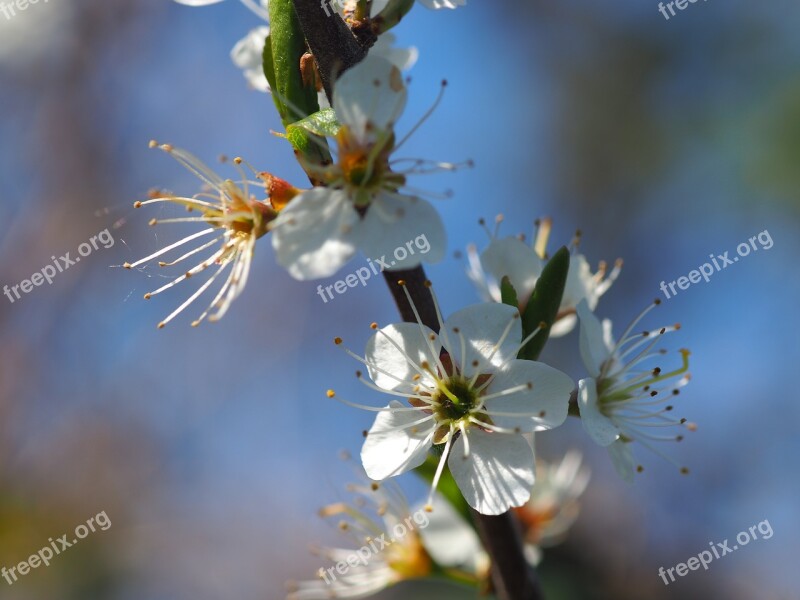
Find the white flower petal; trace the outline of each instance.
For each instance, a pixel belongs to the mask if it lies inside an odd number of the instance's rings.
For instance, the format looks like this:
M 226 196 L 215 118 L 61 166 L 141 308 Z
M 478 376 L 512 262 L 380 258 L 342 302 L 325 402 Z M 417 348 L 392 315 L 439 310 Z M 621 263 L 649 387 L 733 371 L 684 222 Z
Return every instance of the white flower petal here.
M 512 360 L 506 369 L 496 374 L 487 388 L 485 394 L 489 395 L 530 383 L 534 387 L 500 397 L 487 400 L 485 405 L 494 425 L 506 428 L 517 428 L 526 432 L 550 429 L 563 424 L 568 414 L 569 397 L 575 385 L 570 377 L 558 370 L 540 362 L 521 360 Z M 499 415 L 494 413 L 518 413 L 526 416 L 512 417 Z
M 494 303 L 487 303 L 468 306 L 450 316 L 444 324 L 448 338 L 453 348 L 448 348 L 452 358 L 468 377 L 478 372 L 483 373 L 490 371 L 516 357 L 522 334 L 521 320 L 516 308 L 504 304 Z M 461 347 L 458 334 L 453 333 L 454 328 L 458 329 L 465 340 L 465 354 L 462 365 Z M 510 330 L 501 344 L 497 346 L 510 323 Z
M 589 310 L 595 310 L 600 296 L 595 293 L 597 286 L 589 264 L 585 257 L 579 254 L 571 256 L 569 269 L 564 293 L 562 299 L 562 308 L 575 308 L 580 301 L 586 299 Z
M 189 6 L 205 6 L 209 5 L 216 4 L 224 0 L 175 0 L 177 3 Z
M 580 379 L 578 386 L 578 403 L 582 423 L 587 432 L 594 441 L 602 446 L 609 446 L 619 438 L 619 431 L 612 421 L 600 412 L 598 404 L 598 398 L 596 380 L 592 378 Z
M 401 429 L 396 428 L 415 422 L 425 416 L 419 411 L 386 411 L 379 413 L 363 445 L 361 452 L 362 463 L 367 474 L 371 479 L 378 481 L 404 473 L 419 466 L 426 460 L 427 452 L 431 445 L 435 424 L 432 418 L 426 423 Z M 403 408 L 404 404 L 393 400 L 388 406 L 392 408 Z
M 541 274 L 543 267 L 543 261 L 532 248 L 517 238 L 509 237 L 492 241 L 481 255 L 481 263 L 484 269 L 499 283 L 504 276 L 508 276 L 517 293 L 519 301 L 524 305 L 529 299 L 538 278 Z
M 435 370 L 441 346 L 438 336 L 426 326 L 421 327 L 416 323 L 398 323 L 384 327 L 370 338 L 367 344 L 365 354 L 366 361 L 373 367 L 368 367 L 369 375 L 378 386 L 389 391 L 396 391 L 412 395 L 414 386 L 421 384 L 434 385 L 432 378 L 427 375 L 416 382 L 412 378 L 420 373 L 409 362 L 408 357 L 418 366 L 425 361 Z
M 622 441 L 618 441 L 608 446 L 608 451 L 615 468 L 622 479 L 629 483 L 633 483 L 635 466 L 632 452 L 630 448 L 630 444 Z
M 446 235 L 444 226 L 438 213 L 429 202 L 415 197 L 398 194 L 382 193 L 372 201 L 360 225 L 360 247 L 370 259 L 384 259 L 391 269 L 409 269 L 417 266 L 422 262 L 434 263 L 440 261 L 444 256 L 446 248 Z
M 424 512 L 421 506 L 416 513 L 428 514 L 428 526 L 420 526 L 419 530 L 424 546 L 436 563 L 443 566 L 464 568 L 471 572 L 476 572 L 479 564 L 483 563 L 486 557 L 479 538 L 473 529 L 455 509 L 449 501 L 440 495 L 436 493 L 433 504 L 433 511 L 429 514 Z
M 585 366 L 592 377 L 599 376 L 601 367 L 604 362 L 610 359 L 612 355 L 610 349 L 607 345 L 603 326 L 589 308 L 584 299 L 577 306 L 577 313 L 580 320 L 580 337 L 579 341 L 580 351 Z
M 534 459 L 532 449 L 523 436 L 506 434 L 490 433 L 473 427 L 467 430 L 470 454 L 464 459 L 465 440 L 461 435 L 454 444 L 448 463 L 452 474 L 469 505 L 482 514 L 491 515 L 498 515 L 506 512 L 509 508 L 521 506 L 528 501 L 535 478 Z
M 549 337 L 553 338 L 562 337 L 572 331 L 575 327 L 578 321 L 578 320 L 575 314 L 569 314 L 556 321 L 551 328 Z
M 345 192 L 323 188 L 315 188 L 298 195 L 280 213 L 271 235 L 278 263 L 285 267 L 294 278 L 304 280 L 331 276 L 355 254 L 357 243 L 356 227 L 359 221 L 359 217 Z
M 454 9 L 460 6 L 466 6 L 466 0 L 419 0 L 422 4 L 426 6 L 427 8 L 436 10 L 445 8 L 450 9 Z
M 374 0 L 371 4 L 371 17 L 375 17 L 386 8 L 390 1 L 391 0 Z M 379 40 L 387 35 L 394 35 L 389 33 L 385 33 L 380 36 Z
M 370 53 L 383 57 L 403 71 L 409 70 L 417 61 L 419 54 L 417 48 L 413 47 L 407 48 L 393 47 L 397 37 L 389 31 L 381 35 L 370 50 Z M 373 1 L 373 14 L 377 14 L 376 9 L 376 5 Z
M 345 72 L 338 80 L 334 90 L 333 105 L 340 123 L 350 129 L 350 133 L 363 144 L 372 141 L 375 135 L 391 130 L 393 125 L 402 113 L 406 103 L 407 93 L 400 70 L 387 59 L 377 55 L 370 54 L 358 64 Z
M 269 92 L 269 87 L 262 65 L 262 55 L 266 38 L 269 34 L 269 27 L 261 26 L 252 30 L 234 46 L 231 52 L 231 59 L 236 66 L 243 70 L 245 77 L 252 88 L 264 92 Z

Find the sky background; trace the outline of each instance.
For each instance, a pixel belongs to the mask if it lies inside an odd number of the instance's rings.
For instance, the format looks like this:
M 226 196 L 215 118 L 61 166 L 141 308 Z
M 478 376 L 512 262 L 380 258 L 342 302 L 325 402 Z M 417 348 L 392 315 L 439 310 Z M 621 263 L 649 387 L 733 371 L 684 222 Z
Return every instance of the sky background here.
M 160 211 L 131 208 L 153 186 L 191 194 L 198 182 L 169 156 L 146 147 L 152 138 L 188 149 L 213 166 L 219 154 L 244 157 L 255 166 L 301 185 L 305 179 L 286 142 L 269 133 L 282 127 L 269 97 L 249 89 L 229 57 L 230 48 L 259 21 L 236 1 L 196 10 L 164 1 L 52 0 L 0 21 L 0 285 L 14 285 L 108 227 L 116 241 L 12 304 L 0 297 L 0 565 L 12 566 L 55 537 L 104 510 L 114 525 L 8 589 L 1 580 L 2 598 L 152 600 L 281 598 L 284 580 L 309 578 L 323 564 L 307 552 L 310 542 L 335 542 L 337 534 L 314 516 L 321 505 L 342 498 L 352 470 L 337 457 L 341 449 L 356 453 L 373 415 L 326 400 L 328 387 L 367 404 L 382 402 L 356 385 L 354 362 L 330 343 L 339 334 L 359 353 L 369 336 L 368 323 L 398 320 L 384 283 L 377 279 L 323 304 L 313 282 L 296 282 L 277 265 L 268 239 L 259 242 L 248 287 L 222 322 L 189 328 L 198 304 L 161 331 L 155 326 L 195 289 L 183 285 L 146 303 L 142 295 L 165 282 L 161 275 L 119 268 L 180 237 L 181 227 L 146 227 Z M 448 258 L 427 269 L 446 315 L 479 299 L 464 273 L 466 245 L 489 242 L 477 219 L 505 215 L 501 234 L 531 233 L 536 217 L 553 217 L 552 250 L 582 229 L 581 250 L 592 264 L 624 257 L 623 273 L 595 310 L 621 330 L 671 281 L 765 230 L 775 242 L 663 303 L 646 321 L 647 328 L 680 322 L 682 329 L 664 339 L 665 348 L 690 348 L 692 383 L 680 396 L 679 409 L 699 430 L 664 450 L 691 469 L 689 477 L 655 455 L 636 449 L 645 470 L 631 487 L 618 479 L 605 452 L 588 441 L 577 419 L 539 437 L 539 455 L 554 460 L 576 446 L 593 470 L 579 520 L 567 542 L 546 556 L 541 570 L 554 598 L 797 599 L 799 407 L 789 376 L 797 365 L 800 186 L 800 39 L 796 34 L 800 8 L 793 2 L 700 1 L 666 21 L 653 1 L 624 1 L 471 0 L 465 9 L 431 12 L 418 5 L 396 31 L 399 44 L 420 49 L 399 131 L 408 131 L 434 102 L 443 77 L 450 83 L 437 111 L 401 150 L 404 157 L 475 162 L 475 168 L 416 178 L 414 187 L 454 196 L 436 203 L 448 230 Z M 766 519 L 775 533 L 665 588 L 656 573 Z M 542 358 L 578 379 L 584 376 L 575 334 L 550 342 Z M 385 598 L 427 593 L 470 598 L 466 591 L 401 587 Z M 413 500 L 425 490 L 410 474 L 400 480 Z M 365 264 L 360 256 L 325 285 Z

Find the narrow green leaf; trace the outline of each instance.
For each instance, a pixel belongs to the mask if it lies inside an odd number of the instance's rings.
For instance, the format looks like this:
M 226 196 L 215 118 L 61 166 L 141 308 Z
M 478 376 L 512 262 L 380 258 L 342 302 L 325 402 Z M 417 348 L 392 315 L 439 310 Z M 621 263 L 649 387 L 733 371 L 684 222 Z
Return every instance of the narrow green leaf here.
M 271 67 L 264 61 L 264 69 L 269 82 L 271 70 L 272 81 L 270 81 L 273 98 L 285 126 L 318 111 L 317 93 L 314 85 L 304 85 L 300 67 L 301 58 L 306 51 L 306 43 L 291 0 L 269 0 L 270 27 Z
M 500 287 L 501 295 L 501 303 L 512 306 L 516 308 L 519 306 L 517 293 L 508 276 L 504 276 L 501 281 Z
M 519 352 L 519 358 L 534 360 L 538 358 L 548 339 L 550 330 L 558 314 L 565 287 L 570 261 L 569 250 L 564 246 L 555 253 L 545 266 L 536 284 L 522 316 L 523 335 L 526 337 L 536 329 L 543 322 L 546 326 Z
M 303 167 L 314 184 L 319 183 L 319 175 L 314 166 L 330 164 L 331 156 L 324 136 L 332 127 L 331 121 L 335 122 L 335 115 L 325 113 L 320 115 L 316 89 L 311 85 L 304 85 L 300 68 L 300 60 L 306 50 L 306 44 L 291 0 L 272 0 L 269 4 L 271 27 L 263 52 L 263 70 L 272 91 L 272 97 L 287 132 L 285 136 L 292 144 Z
M 272 53 L 272 46 L 271 35 L 267 35 L 262 54 L 262 65 L 264 73 L 269 85 L 270 89 L 273 90 L 277 88 Z M 280 113 L 283 107 L 275 100 L 276 106 Z M 274 100 L 276 98 L 275 94 L 271 94 Z
M 326 108 L 308 116 L 287 126 L 287 137 L 290 141 L 293 134 L 298 132 L 298 130 L 303 130 L 322 137 L 332 137 L 336 135 L 340 128 L 334 109 L 330 108 Z

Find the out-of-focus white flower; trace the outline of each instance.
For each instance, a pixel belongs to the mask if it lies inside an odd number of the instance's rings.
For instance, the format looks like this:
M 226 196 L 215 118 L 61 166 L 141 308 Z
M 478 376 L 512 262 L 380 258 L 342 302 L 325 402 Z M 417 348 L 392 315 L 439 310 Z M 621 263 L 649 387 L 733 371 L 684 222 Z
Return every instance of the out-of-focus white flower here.
M 647 313 L 659 304 L 661 300 L 654 300 L 627 328 L 618 342 L 614 342 L 611 332 L 611 322 L 606 319 L 601 323 L 589 309 L 585 300 L 578 304 L 577 311 L 580 321 L 580 349 L 583 361 L 591 377 L 580 380 L 578 387 L 578 402 L 581 418 L 585 429 L 595 442 L 608 449 L 617 471 L 627 481 L 633 481 L 634 468 L 640 472 L 643 467 L 635 465 L 630 447 L 632 442 L 636 442 L 678 466 L 682 473 L 688 473 L 687 469 L 678 465 L 673 459 L 656 448 L 653 442 L 682 441 L 683 435 L 656 435 L 666 427 L 681 427 L 694 431 L 697 427 L 684 418 L 676 419 L 669 416 L 674 407 L 669 402 L 690 379 L 688 368 L 689 350 L 681 349 L 682 366 L 666 373 L 659 367 L 642 367 L 642 363 L 652 363 L 652 359 L 662 356 L 666 351 L 653 351 L 661 336 L 668 332 L 680 329 L 678 325 L 642 332 L 632 333 L 633 329 Z
M 249 180 L 240 165 L 241 158 L 233 160 L 242 178 L 238 181 L 221 178 L 192 154 L 170 145 L 151 142 L 151 147 L 158 147 L 169 154 L 204 182 L 207 190 L 190 197 L 156 194 L 151 199 L 134 203 L 136 208 L 157 203 L 168 203 L 181 206 L 191 212 L 199 212 L 199 216 L 159 219 L 151 219 L 150 225 L 169 223 L 197 223 L 205 226 L 203 229 L 167 246 L 144 258 L 123 266 L 128 269 L 138 268 L 196 240 L 200 245 L 167 262 L 158 261 L 159 268 L 174 266 L 206 250 L 212 253 L 199 263 L 168 283 L 145 295 L 146 300 L 184 281 L 199 275 L 214 265 L 215 271 L 190 297 L 157 326 L 161 329 L 191 304 L 219 278 L 225 276 L 219 291 L 208 307 L 191 325 L 196 326 L 208 316 L 211 321 L 221 318 L 246 285 L 256 241 L 268 232 L 268 224 L 276 218 L 278 212 L 298 191 L 284 181 L 263 172 L 255 174 L 259 180 Z M 263 201 L 251 194 L 252 186 L 262 186 L 266 197 Z
M 498 238 L 497 234 L 502 217 L 498 217 L 497 226 L 493 232 L 489 230 L 490 244 L 479 256 L 474 244 L 468 248 L 469 267 L 468 275 L 478 289 L 484 300 L 500 302 L 501 298 L 499 283 L 504 276 L 508 276 L 517 293 L 520 303 L 520 311 L 524 309 L 546 262 L 547 253 L 546 249 L 551 227 L 550 219 L 538 220 L 538 231 L 532 247 L 517 237 Z M 593 274 L 586 258 L 580 254 L 573 254 L 570 258 L 570 266 L 558 316 L 550 331 L 550 336 L 557 337 L 570 333 L 576 324 L 575 310 L 580 300 L 585 300 L 591 310 L 595 309 L 600 298 L 611 286 L 619 274 L 622 264 L 622 260 L 617 260 L 613 269 L 606 278 L 607 264 L 601 261 L 597 272 Z
M 487 579 L 489 575 L 490 560 L 474 530 L 446 499 L 437 493 L 434 498 L 435 510 L 429 513 L 429 524 L 419 530 L 423 543 L 429 554 L 437 565 L 454 568 L 476 577 L 479 582 Z M 417 510 L 427 511 L 425 505 L 418 505 Z
M 443 9 L 454 9 L 460 6 L 466 6 L 466 0 L 416 0 L 421 4 L 430 9 L 436 10 Z M 396 0 L 373 0 L 371 11 L 372 16 L 375 16 L 384 10 L 389 3 Z
M 268 0 L 261 0 L 260 3 L 253 0 L 241 0 L 242 3 L 255 14 L 268 22 L 269 17 L 268 8 Z M 175 0 L 177 3 L 189 6 L 197 7 L 198 6 L 206 6 L 220 3 L 225 0 Z
M 247 35 L 236 43 L 231 51 L 232 62 L 243 71 L 244 76 L 251 88 L 263 92 L 270 92 L 268 83 L 263 71 L 263 53 L 265 42 L 270 30 L 268 26 L 259 26 L 249 31 Z M 265 22 L 269 23 L 268 0 L 261 0 L 260 4 L 252 0 L 241 0 L 244 5 Z M 189 6 L 206 6 L 219 3 L 225 0 L 174 0 L 178 3 Z
M 54 58 L 69 54 L 75 51 L 74 46 L 80 24 L 74 3 L 68 2 L 54 2 L 37 6 L 35 2 L 17 3 L 7 0 L 0 3 L 0 68 L 32 72 L 39 72 L 40 68 L 31 66 L 39 62 L 52 65 Z
M 435 568 L 454 568 L 473 576 L 476 568 L 486 569 L 486 558 L 475 533 L 444 499 L 438 499 L 436 513 L 430 515 L 420 507 L 412 511 L 401 489 L 392 481 L 377 483 L 364 477 L 364 481 L 349 485 L 348 490 L 356 496 L 351 503 L 341 502 L 327 506 L 320 511 L 321 516 L 335 523 L 338 528 L 351 542 L 351 548 L 317 548 L 314 553 L 331 562 L 331 567 L 319 569 L 316 580 L 289 583 L 288 600 L 327 600 L 331 598 L 363 598 L 404 580 L 422 578 L 431 575 Z M 339 570 L 335 569 L 336 564 L 347 566 Z
M 308 165 L 328 187 L 314 187 L 296 198 L 275 223 L 273 241 L 279 263 L 296 279 L 311 279 L 331 276 L 361 249 L 368 258 L 395 256 L 386 269 L 411 269 L 423 262 L 437 262 L 443 257 L 446 245 L 446 235 L 440 216 L 430 203 L 418 196 L 402 192 L 408 175 L 454 169 L 457 165 L 417 160 L 409 162 L 391 157 L 406 140 L 396 141 L 393 127 L 405 108 L 407 91 L 399 68 L 382 56 L 368 55 L 362 62 L 345 72 L 336 83 L 333 100 L 335 112 L 340 126 L 336 137 L 337 149 L 335 163 L 327 166 Z M 431 248 L 424 254 L 406 252 L 404 258 L 398 257 L 394 250 L 424 235 Z
M 446 463 L 468 504 L 483 514 L 496 515 L 527 502 L 535 479 L 533 450 L 523 433 L 555 428 L 566 420 L 570 392 L 574 384 L 567 375 L 542 363 L 516 359 L 517 354 L 529 339 L 522 340 L 522 330 L 518 310 L 507 305 L 488 303 L 470 306 L 455 313 L 442 324 L 439 335 L 419 322 L 394 324 L 378 329 L 367 344 L 365 358 L 347 352 L 366 366 L 373 383 L 360 379 L 368 387 L 406 401 L 393 400 L 383 409 L 345 403 L 379 413 L 363 444 L 361 456 L 367 475 L 381 481 L 421 466 L 433 446 L 442 451 L 431 489 L 430 504 Z
M 261 0 L 260 4 L 252 0 L 241 0 L 243 4 L 268 24 L 251 29 L 248 34 L 236 43 L 230 53 L 232 62 L 241 70 L 251 89 L 267 93 L 271 91 L 263 69 L 263 52 L 266 39 L 270 31 L 269 24 L 268 0 Z M 415 63 L 418 57 L 417 48 L 394 48 L 395 36 L 388 32 L 381 35 L 370 50 L 370 54 L 382 56 L 394 64 L 402 71 L 410 69 Z M 356 4 L 350 0 L 340 2 L 334 1 L 324 6 L 333 7 L 342 16 L 348 11 L 352 12 L 352 7 Z M 222 2 L 225 0 L 174 0 L 178 3 L 189 6 L 206 6 Z M 322 91 L 319 96 L 320 108 L 329 107 L 326 96 Z
M 263 52 L 266 38 L 269 34 L 269 27 L 261 26 L 252 30 L 234 46 L 231 52 L 231 58 L 234 64 L 241 69 L 250 86 L 257 91 L 266 92 L 270 91 L 269 85 L 263 70 Z
M 460 6 L 466 6 L 466 0 L 417 0 L 428 8 L 436 10 L 445 8 L 448 9 L 454 9 Z
M 541 558 L 541 548 L 551 546 L 561 542 L 579 514 L 579 499 L 587 486 L 590 476 L 589 468 L 582 466 L 582 455 L 576 451 L 569 451 L 559 463 L 547 463 L 543 461 L 537 461 L 536 482 L 533 487 L 530 500 L 515 511 L 523 526 L 526 556 L 533 565 L 538 564 Z

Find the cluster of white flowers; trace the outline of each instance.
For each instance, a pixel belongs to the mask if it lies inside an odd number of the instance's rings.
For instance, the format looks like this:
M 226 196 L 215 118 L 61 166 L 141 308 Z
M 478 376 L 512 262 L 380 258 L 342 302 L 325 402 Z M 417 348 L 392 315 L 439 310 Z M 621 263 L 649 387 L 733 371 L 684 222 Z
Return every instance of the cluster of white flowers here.
M 422 509 L 432 515 L 426 524 L 330 580 L 322 570 L 318 580 L 291 584 L 289 599 L 361 598 L 402 580 L 440 574 L 481 586 L 486 582 L 491 560 L 466 516 L 515 514 L 523 528 L 526 558 L 535 566 L 543 548 L 561 541 L 578 516 L 578 501 L 588 484 L 589 472 L 578 452 L 568 452 L 561 462 L 550 464 L 535 460 L 534 433 L 559 427 L 572 414 L 579 417 L 591 439 L 607 449 L 619 474 L 629 482 L 642 467 L 635 462 L 631 449 L 634 442 L 672 460 L 657 448 L 657 442 L 682 440 L 681 434 L 652 433 L 653 428 L 696 428 L 685 419 L 673 419 L 671 400 L 688 381 L 688 351 L 680 350 L 681 364 L 669 371 L 653 362 L 666 353 L 655 349 L 662 335 L 680 328 L 676 325 L 643 332 L 633 330 L 658 300 L 639 315 L 616 342 L 611 336 L 611 321 L 600 321 L 592 312 L 621 272 L 621 259 L 611 269 L 602 261 L 595 272 L 577 248 L 580 235 L 551 262 L 547 249 L 552 222 L 541 218 L 530 246 L 523 236 L 499 238 L 500 216 L 487 246 L 480 254 L 474 244 L 468 248 L 469 274 L 484 302 L 458 309 L 445 320 L 432 286 L 418 269 L 414 295 L 400 274 L 394 280 L 415 319 L 381 326 L 374 322 L 363 356 L 347 349 L 339 336 L 334 342 L 366 369 L 357 371 L 358 380 L 373 393 L 389 397 L 371 404 L 356 403 L 329 389 L 327 397 L 377 414 L 360 452 L 364 481 L 350 487 L 357 500 L 333 505 L 321 511 L 359 544 L 371 544 L 410 518 L 410 506 L 392 478 L 421 467 L 431 487 Z M 209 275 L 190 297 L 158 324 L 164 327 L 218 281 L 222 282 L 210 304 L 191 324 L 220 319 L 246 286 L 257 240 L 269 234 L 277 262 L 299 281 L 333 276 L 360 251 L 371 257 L 389 255 L 408 240 L 425 236 L 431 249 L 393 262 L 389 271 L 410 271 L 445 257 L 446 230 L 435 206 L 406 184 L 410 176 L 457 169 L 457 164 L 396 157 L 410 133 L 398 141 L 395 129 L 407 103 L 408 89 L 402 73 L 416 61 L 416 50 L 395 48 L 393 35 L 384 31 L 363 60 L 342 73 L 334 84 L 330 106 L 293 124 L 326 123 L 308 131 L 324 141 L 327 160 L 312 163 L 296 152 L 313 185 L 301 189 L 236 157 L 237 179 L 223 179 L 190 153 L 167 144 L 151 143 L 174 157 L 202 181 L 202 191 L 190 197 L 158 192 L 135 207 L 163 203 L 182 207 L 195 215 L 151 220 L 151 224 L 196 222 L 202 229 L 124 267 L 145 271 L 151 262 L 168 268 L 206 251 L 205 259 L 144 297 L 150 298 L 196 276 Z M 529 360 L 531 343 L 569 334 L 579 321 L 579 349 L 589 376 L 578 381 L 539 360 Z M 262 50 L 270 29 L 262 24 L 238 43 L 231 54 L 253 88 L 269 92 L 262 65 Z M 410 5 L 402 0 L 377 0 L 364 4 L 349 0 L 339 3 L 339 17 L 352 27 L 359 9 L 379 22 L 382 12 Z M 547 321 L 530 323 L 530 309 L 550 294 Z M 241 0 L 259 18 L 269 19 L 268 1 Z M 339 564 L 353 553 L 346 549 L 323 549 L 319 554 Z M 421 0 L 429 8 L 457 8 L 466 0 Z M 175 0 L 188 6 L 206 6 L 223 0 Z M 552 270 L 561 268 L 559 285 L 550 285 Z

